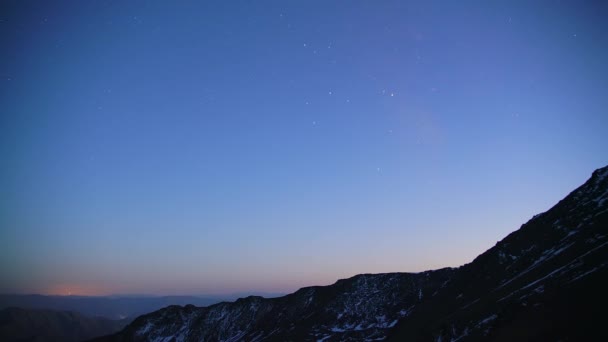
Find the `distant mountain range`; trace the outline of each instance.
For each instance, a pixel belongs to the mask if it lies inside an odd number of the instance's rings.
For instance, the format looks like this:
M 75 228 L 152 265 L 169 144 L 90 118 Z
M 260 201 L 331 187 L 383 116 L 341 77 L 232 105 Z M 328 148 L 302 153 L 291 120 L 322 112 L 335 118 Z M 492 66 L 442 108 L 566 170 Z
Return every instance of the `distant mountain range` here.
M 89 317 L 76 312 L 64 311 L 43 310 L 12 308 L 0 309 L 0 341 L 9 342 L 25 341 L 32 342 L 47 342 L 51 341 L 64 342 L 76 342 L 116 332 L 125 326 L 129 321 L 125 320 L 113 320 L 96 317 Z
M 103 341 L 364 341 L 380 340 L 401 341 L 590 341 L 608 341 L 608 329 L 604 328 L 608 298 L 608 175 L 608 166 L 595 171 L 587 182 L 546 212 L 536 216 L 470 263 L 460 267 L 413 273 L 363 274 L 339 281 L 332 285 L 308 287 L 282 297 L 270 299 L 254 296 L 202 307 L 192 305 L 172 306 L 141 316 L 116 334 L 97 339 Z
M 110 319 L 115 319 L 134 318 L 142 314 L 151 312 L 170 305 L 182 305 L 191 304 L 201 306 L 206 306 L 235 298 L 233 297 L 208 297 L 186 296 L 143 296 L 139 295 L 127 296 L 92 297 L 82 296 L 56 296 L 34 295 L 0 295 L 0 309 L 14 307 L 28 309 L 40 309 L 62 311 L 72 311 L 93 317 L 102 317 Z

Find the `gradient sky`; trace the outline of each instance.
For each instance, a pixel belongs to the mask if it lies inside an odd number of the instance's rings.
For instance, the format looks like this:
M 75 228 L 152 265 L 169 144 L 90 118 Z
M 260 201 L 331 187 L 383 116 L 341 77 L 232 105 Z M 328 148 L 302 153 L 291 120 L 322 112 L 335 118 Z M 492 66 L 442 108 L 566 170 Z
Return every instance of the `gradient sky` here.
M 204 294 L 249 291 L 289 292 L 303 286 L 327 284 L 360 273 L 415 271 L 465 264 L 539 212 L 545 211 L 608 162 L 608 6 L 606 2 L 556 1 L 479 2 L 445 1 L 259 1 L 150 1 L 1 1 L 0 24 L 0 292 L 71 294 L 145 293 L 154 294 Z

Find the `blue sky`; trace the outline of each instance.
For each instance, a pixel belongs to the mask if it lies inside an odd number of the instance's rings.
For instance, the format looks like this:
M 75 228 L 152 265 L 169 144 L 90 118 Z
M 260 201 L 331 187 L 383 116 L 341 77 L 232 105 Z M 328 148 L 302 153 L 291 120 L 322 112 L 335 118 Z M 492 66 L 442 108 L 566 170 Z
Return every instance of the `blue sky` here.
M 465 264 L 539 212 L 545 211 L 588 178 L 593 170 L 607 164 L 608 42 L 607 5 L 597 2 L 554 1 L 524 2 L 412 2 L 408 1 L 222 2 L 102 1 L 54 3 L 4 2 L 0 11 L 0 150 L 3 160 L 0 176 L 0 265 L 3 271 L 0 292 L 97 294 L 118 293 L 191 294 L 255 291 L 288 292 L 303 286 L 327 284 L 358 273 L 414 271 Z

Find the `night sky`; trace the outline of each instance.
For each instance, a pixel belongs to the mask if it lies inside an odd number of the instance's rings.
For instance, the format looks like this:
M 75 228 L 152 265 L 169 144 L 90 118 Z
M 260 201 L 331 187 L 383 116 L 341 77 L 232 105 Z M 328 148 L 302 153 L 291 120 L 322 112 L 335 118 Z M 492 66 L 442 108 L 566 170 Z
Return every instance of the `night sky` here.
M 593 170 L 608 164 L 608 6 L 606 2 L 558 1 L 313 1 L 157 1 L 1 1 L 0 20 L 0 292 L 59 294 L 216 294 L 248 291 L 289 292 L 303 286 L 328 284 L 359 273 L 419 271 L 467 263 L 539 212 L 545 211 L 588 178 Z

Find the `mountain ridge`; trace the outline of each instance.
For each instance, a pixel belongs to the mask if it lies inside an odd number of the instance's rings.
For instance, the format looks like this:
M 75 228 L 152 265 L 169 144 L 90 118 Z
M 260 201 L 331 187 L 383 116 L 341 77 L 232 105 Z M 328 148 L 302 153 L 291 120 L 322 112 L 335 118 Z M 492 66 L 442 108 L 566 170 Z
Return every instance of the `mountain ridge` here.
M 535 216 L 469 263 L 457 268 L 445 268 L 417 273 L 363 274 L 337 281 L 332 285 L 306 287 L 286 296 L 268 299 L 252 296 L 206 307 L 172 306 L 139 317 L 119 333 L 102 338 L 97 341 L 294 341 L 425 340 L 434 341 L 538 339 L 579 339 L 585 336 L 585 330 L 606 338 L 596 314 L 608 301 L 608 296 L 601 291 L 604 277 L 608 275 L 608 167 L 604 167 L 593 172 L 591 178 L 548 210 Z M 570 322 L 553 328 L 553 322 Z M 587 321 L 583 322 L 577 317 L 585 317 Z

